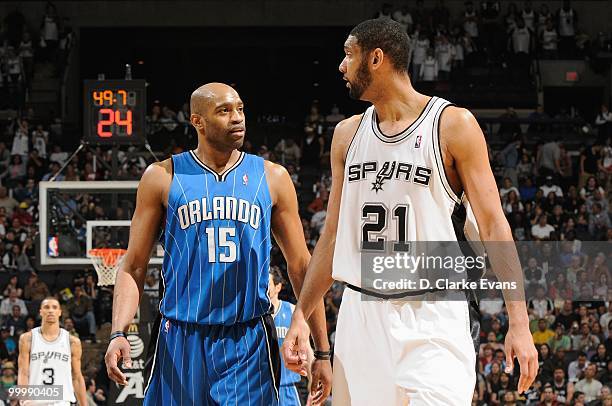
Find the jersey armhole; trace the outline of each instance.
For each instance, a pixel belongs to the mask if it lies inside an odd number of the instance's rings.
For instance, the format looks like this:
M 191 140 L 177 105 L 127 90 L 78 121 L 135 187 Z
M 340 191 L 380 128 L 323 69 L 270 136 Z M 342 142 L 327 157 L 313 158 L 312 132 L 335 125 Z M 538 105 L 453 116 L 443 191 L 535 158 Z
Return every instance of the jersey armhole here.
M 346 164 L 352 148 L 354 144 L 355 138 L 357 138 L 363 123 L 366 115 L 370 109 L 367 109 L 361 116 L 359 123 L 355 132 L 352 137 L 346 152 L 344 159 L 345 164 Z
M 455 204 L 461 205 L 463 192 L 461 194 L 457 194 L 451 187 L 444 165 L 440 140 L 440 125 L 442 114 L 447 107 L 456 106 L 454 103 L 446 103 L 441 106 L 435 116 L 432 128 L 432 134 L 434 154 L 437 170 L 444 189 Z

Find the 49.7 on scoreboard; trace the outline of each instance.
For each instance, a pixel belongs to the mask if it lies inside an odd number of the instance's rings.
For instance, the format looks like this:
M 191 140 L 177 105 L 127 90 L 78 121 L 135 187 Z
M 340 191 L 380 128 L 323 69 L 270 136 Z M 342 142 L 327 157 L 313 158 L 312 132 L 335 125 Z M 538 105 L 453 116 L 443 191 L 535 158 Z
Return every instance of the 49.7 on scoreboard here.
M 143 143 L 145 139 L 146 89 L 144 80 L 85 80 L 84 85 L 84 136 L 88 142 L 96 144 L 136 144 Z

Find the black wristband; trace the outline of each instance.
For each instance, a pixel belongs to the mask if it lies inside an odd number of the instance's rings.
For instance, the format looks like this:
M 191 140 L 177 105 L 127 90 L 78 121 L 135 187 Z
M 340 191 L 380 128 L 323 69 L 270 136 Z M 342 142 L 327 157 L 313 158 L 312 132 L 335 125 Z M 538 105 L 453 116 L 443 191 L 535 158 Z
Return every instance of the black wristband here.
M 109 341 L 111 341 L 116 338 L 121 337 L 127 338 L 127 334 L 125 332 L 121 331 L 114 331 L 116 332 L 112 332 L 110 335 Z
M 329 351 L 320 351 L 316 350 L 315 349 L 314 354 L 315 359 L 320 360 L 330 360 L 331 358 L 331 350 Z

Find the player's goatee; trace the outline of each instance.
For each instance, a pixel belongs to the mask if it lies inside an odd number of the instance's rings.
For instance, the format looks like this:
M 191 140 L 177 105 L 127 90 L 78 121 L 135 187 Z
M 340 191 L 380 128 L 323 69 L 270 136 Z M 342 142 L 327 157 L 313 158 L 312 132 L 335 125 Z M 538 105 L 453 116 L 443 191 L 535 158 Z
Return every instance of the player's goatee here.
M 355 80 L 352 82 L 348 82 L 350 83 L 349 92 L 349 96 L 354 99 L 359 100 L 364 92 L 369 86 L 372 80 L 372 78 L 367 66 L 367 62 L 364 58 L 360 64 L 356 74 Z

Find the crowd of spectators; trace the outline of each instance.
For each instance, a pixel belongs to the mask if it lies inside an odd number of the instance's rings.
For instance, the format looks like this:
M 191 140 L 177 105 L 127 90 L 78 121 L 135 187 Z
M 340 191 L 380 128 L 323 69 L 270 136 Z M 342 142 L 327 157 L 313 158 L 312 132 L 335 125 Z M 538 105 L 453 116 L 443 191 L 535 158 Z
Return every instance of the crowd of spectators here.
M 65 65 L 68 52 L 74 43 L 74 35 L 68 19 L 59 16 L 56 6 L 49 1 L 45 6 L 45 11 L 38 27 L 34 21 L 28 21 L 17 6 L 0 21 L 0 109 L 18 109 L 24 105 L 27 93 L 31 86 L 35 72 L 35 66 L 39 66 L 41 76 L 58 77 L 61 73 Z
M 493 0 L 465 1 L 464 8 L 460 13 L 453 15 L 443 0 L 432 2 L 417 0 L 413 9 L 405 2 L 398 8 L 387 2 L 373 17 L 393 19 L 403 25 L 409 35 L 411 51 L 410 69 L 412 81 L 416 82 L 447 81 L 451 79 L 454 84 L 465 82 L 467 68 L 485 68 L 500 72 L 500 83 L 509 81 L 515 86 L 528 86 L 534 81 L 531 63 L 534 58 L 547 59 L 568 59 L 585 57 L 600 49 L 609 49 L 611 41 L 608 34 L 602 33 L 592 40 L 579 26 L 578 14 L 569 0 L 564 0 L 560 8 L 552 11 L 544 1 L 536 8 L 530 0 L 519 3 Z

